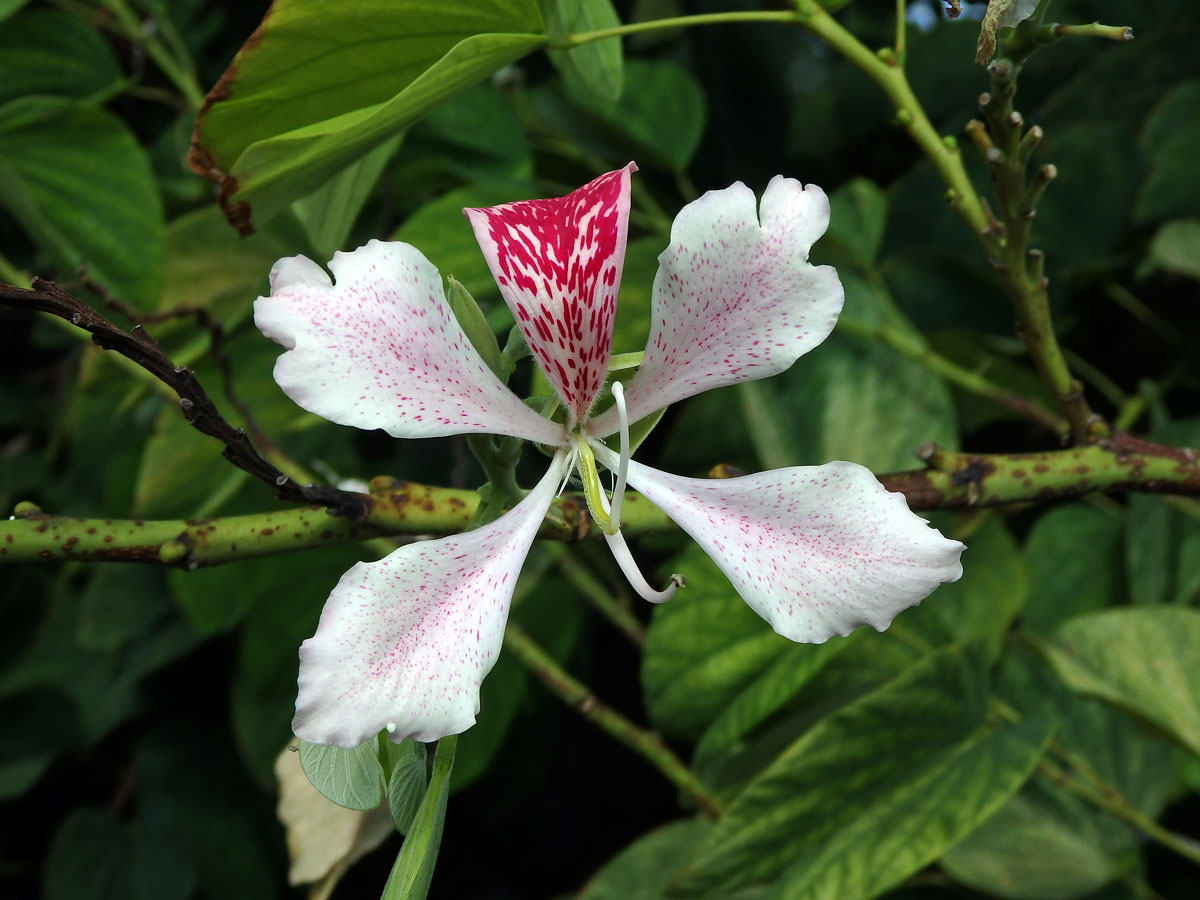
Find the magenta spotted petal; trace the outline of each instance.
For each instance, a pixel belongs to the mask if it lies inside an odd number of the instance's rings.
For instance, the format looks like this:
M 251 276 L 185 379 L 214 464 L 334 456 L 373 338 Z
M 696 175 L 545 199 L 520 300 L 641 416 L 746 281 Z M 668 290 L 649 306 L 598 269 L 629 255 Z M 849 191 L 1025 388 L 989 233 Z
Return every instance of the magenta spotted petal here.
M 670 244 L 660 257 L 653 289 L 651 332 L 639 372 L 625 388 L 630 418 L 634 421 L 682 399 L 713 388 L 781 373 L 830 335 L 843 304 L 843 291 L 836 272 L 831 266 L 814 266 L 808 263 L 809 249 L 828 226 L 829 202 L 821 188 L 776 175 L 769 184 L 759 205 L 752 191 L 740 182 L 724 190 L 710 191 L 680 211 L 672 226 Z M 615 413 L 611 409 L 591 422 L 591 433 L 602 436 L 616 431 Z
M 632 162 L 560 198 L 516 202 L 490 208 L 464 210 L 498 286 L 537 361 L 571 413 L 570 425 L 585 419 L 605 379 L 626 244 L 631 173 L 637 169 Z
M 296 404 L 331 421 L 366 429 L 382 429 L 397 437 L 425 437 L 476 432 L 499 433 L 555 445 L 563 441 L 563 430 L 532 411 L 492 373 L 466 337 L 444 298 L 440 273 L 418 250 L 407 244 L 372 241 L 351 253 L 337 253 L 330 264 L 336 283 L 317 264 L 302 256 L 279 260 L 271 271 L 271 294 L 255 301 L 255 322 L 263 333 L 288 349 L 276 362 L 274 379 Z
M 698 479 L 675 476 L 631 462 L 628 482 L 672 518 L 714 559 L 743 599 L 780 634 L 794 641 L 819 643 L 865 624 L 882 632 L 899 612 L 920 602 L 941 583 L 956 580 L 963 574 L 959 558 L 964 544 L 946 538 L 908 508 L 902 494 L 887 492 L 867 468 L 840 460 L 822 466 L 785 468 L 732 479 Z
M 517 507 L 485 527 L 458 535 L 410 544 L 376 562 L 356 564 L 343 576 L 326 603 L 316 634 L 301 646 L 299 692 L 293 728 L 296 735 L 311 742 L 352 748 L 386 728 L 395 742 L 410 737 L 427 742 L 464 731 L 474 723 L 479 707 L 479 689 L 500 651 L 514 587 L 527 553 L 567 466 L 565 454 L 559 453 L 542 479 Z

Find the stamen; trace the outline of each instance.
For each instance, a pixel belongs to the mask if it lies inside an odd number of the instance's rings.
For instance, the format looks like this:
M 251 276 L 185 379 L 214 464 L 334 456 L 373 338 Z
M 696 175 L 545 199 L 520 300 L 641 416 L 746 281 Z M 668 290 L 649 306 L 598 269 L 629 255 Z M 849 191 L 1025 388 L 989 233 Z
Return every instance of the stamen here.
M 684 577 L 679 574 L 671 574 L 668 587 L 660 591 L 653 589 L 645 579 L 633 558 L 622 533 L 618 530 L 615 534 L 604 533 L 605 539 L 617 563 L 633 589 L 644 599 L 653 603 L 660 603 L 670 599 L 678 588 L 686 584 Z
M 629 424 L 623 388 L 619 381 L 614 381 L 611 386 L 611 391 L 618 414 L 619 428 L 620 457 L 616 475 L 616 483 L 613 489 L 611 509 L 611 517 L 619 530 L 621 505 L 624 492 L 626 488 L 628 465 L 631 453 L 630 448 Z
M 614 522 L 609 513 L 607 499 L 600 481 L 592 448 L 580 434 L 576 436 L 576 448 L 578 455 L 578 465 L 586 502 L 590 513 L 605 534 L 610 534 L 619 529 L 619 523 Z

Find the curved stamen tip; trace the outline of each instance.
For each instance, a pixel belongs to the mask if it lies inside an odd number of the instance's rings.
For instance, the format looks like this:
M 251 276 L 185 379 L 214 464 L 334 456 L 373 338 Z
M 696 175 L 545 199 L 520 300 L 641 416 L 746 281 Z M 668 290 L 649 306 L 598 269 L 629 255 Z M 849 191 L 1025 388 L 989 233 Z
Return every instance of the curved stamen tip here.
M 685 585 L 685 580 L 682 575 L 674 574 L 670 577 L 668 586 L 661 591 L 653 589 L 645 579 L 632 556 L 622 534 L 619 531 L 615 534 L 604 533 L 604 537 L 618 565 L 632 587 L 643 599 L 653 603 L 661 603 L 670 599 L 678 588 Z

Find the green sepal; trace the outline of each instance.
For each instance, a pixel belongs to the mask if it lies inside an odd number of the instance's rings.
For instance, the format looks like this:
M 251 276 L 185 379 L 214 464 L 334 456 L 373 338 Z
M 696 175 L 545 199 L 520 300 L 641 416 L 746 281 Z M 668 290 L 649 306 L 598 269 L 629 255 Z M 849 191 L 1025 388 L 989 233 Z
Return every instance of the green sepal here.
M 495 335 L 491 330 L 482 311 L 472 295 L 462 283 L 451 276 L 448 279 L 447 300 L 458 322 L 472 345 L 478 352 L 493 373 L 505 381 L 500 350 Z

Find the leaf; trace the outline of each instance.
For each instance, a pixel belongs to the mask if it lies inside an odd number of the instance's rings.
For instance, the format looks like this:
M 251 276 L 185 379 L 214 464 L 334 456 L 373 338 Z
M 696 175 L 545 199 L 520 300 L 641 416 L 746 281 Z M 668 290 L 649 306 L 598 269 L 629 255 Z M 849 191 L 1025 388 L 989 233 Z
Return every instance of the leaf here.
M 426 745 L 407 738 L 398 746 L 387 788 L 387 803 L 392 822 L 401 834 L 408 834 L 420 805 L 426 789 Z
M 855 461 L 879 473 L 911 468 L 915 448 L 928 439 L 944 446 L 957 445 L 953 400 L 947 387 L 935 374 L 886 346 L 837 333 L 797 366 L 762 384 L 781 443 L 782 462 L 790 464 L 818 464 L 837 459 Z M 845 270 L 839 273 L 847 295 L 843 317 L 870 326 L 883 325 L 899 329 L 923 346 L 924 339 L 893 305 L 885 290 Z
M 384 888 L 381 900 L 424 900 L 428 892 L 435 866 L 443 829 L 455 752 L 457 736 L 451 735 L 441 739 L 438 744 L 429 785 Z
M 604 102 L 568 83 L 562 93 L 552 86 L 532 98 L 541 115 L 550 118 L 556 130 L 605 159 L 633 155 L 642 165 L 653 165 L 675 172 L 684 172 L 699 147 L 706 121 L 706 105 L 703 91 L 693 75 L 680 66 L 664 61 L 629 60 L 625 65 L 625 91 L 616 102 Z
M 43 889 L 45 900 L 119 900 L 130 897 L 128 838 L 123 827 L 106 811 L 91 807 L 81 807 L 71 812 L 55 833 L 45 863 Z
M 670 569 L 688 574 L 686 603 L 656 605 L 646 639 L 642 667 L 642 681 L 648 714 L 655 726 L 673 737 L 692 738 L 698 736 L 748 683 L 773 663 L 792 644 L 774 632 L 741 600 L 726 578 L 704 552 L 693 544 L 673 561 Z
M 676 870 L 689 858 L 695 847 L 711 827 L 710 823 L 701 819 L 688 819 L 674 822 L 643 835 L 610 860 L 589 880 L 575 900 L 659 900 L 664 896 L 663 890 Z
M 1155 234 L 1150 246 L 1149 255 L 1152 261 L 1166 270 L 1200 281 L 1200 220 L 1195 219 L 1172 220 L 1162 225 Z
M 1138 865 L 1142 836 L 1128 825 L 1086 802 L 1050 778 L 1035 777 L 991 818 L 944 855 L 939 864 L 956 880 L 986 893 L 1025 900 L 1048 900 L 1086 895 Z M 1023 648 L 1015 647 L 1003 659 L 997 693 L 1024 715 L 1051 717 L 1059 722 L 1058 739 L 1147 818 L 1156 819 L 1167 799 L 1173 782 L 1170 745 L 1149 735 L 1126 716 L 1100 701 L 1072 692 L 1037 655 Z
M 1158 726 L 1190 751 L 1200 756 L 1200 609 L 1168 606 L 1112 609 L 1071 619 L 1056 632 L 1055 641 L 1040 647 L 1063 680 L 1075 690 L 1103 699 Z
M 2 22 L 21 9 L 30 0 L 0 0 L 0 22 Z
M 34 95 L 52 95 L 82 100 L 112 92 L 123 75 L 108 43 L 84 18 L 61 11 L 49 9 L 33 9 L 23 13 L 0 29 L 0 106 L 16 98 Z M 0 4 L 0 21 L 4 18 L 3 4 Z
M 1194 183 L 1195 160 L 1200 152 L 1200 116 L 1195 112 L 1200 98 L 1200 79 L 1193 79 L 1177 85 L 1168 92 L 1147 117 L 1138 140 L 1138 145 L 1150 164 L 1135 204 L 1134 217 L 1137 223 L 1155 222 L 1176 217 L 1200 217 L 1200 191 Z
M 352 749 L 314 744 L 299 740 L 299 755 L 304 771 L 312 785 L 332 802 L 351 810 L 370 810 L 378 807 L 384 794 L 383 771 L 377 755 L 378 741 L 373 737 Z
M 197 122 L 196 143 L 188 160 L 195 170 L 223 184 L 223 206 L 232 223 L 244 230 L 250 227 L 250 203 L 260 224 L 292 201 L 319 188 L 326 180 L 442 102 L 544 43 L 543 25 L 535 0 L 493 0 L 465 5 L 454 0 L 415 0 L 401 4 L 378 0 L 346 5 L 331 17 L 327 4 L 311 0 L 280 0 L 240 52 L 205 103 Z
M 769 898 L 836 898 L 842 900 L 872 897 L 928 864 L 996 810 L 1027 778 L 1051 733 L 1044 721 L 990 729 L 982 728 L 986 708 L 982 661 L 976 653 L 953 648 L 931 655 L 888 684 L 833 713 L 791 745 L 739 795 L 714 826 L 673 885 L 672 897 L 718 897 L 750 885 L 772 885 Z
M 461 210 L 466 207 L 486 207 L 508 202 L 528 195 L 530 185 L 519 182 L 486 182 L 462 187 L 448 192 L 420 208 L 407 218 L 391 238 L 412 244 L 430 260 L 444 277 L 452 277 L 462 283 L 472 296 L 480 300 L 485 313 L 489 308 L 489 299 L 493 299 L 502 306 L 494 281 L 476 241 L 471 227 Z
M 887 195 L 871 180 L 859 177 L 838 188 L 830 197 L 829 230 L 819 245 L 818 254 L 823 257 L 831 252 L 837 252 L 855 265 L 869 269 L 876 259 L 882 240 L 888 212 Z
M 795 644 L 784 648 L 772 664 L 766 668 L 729 702 L 703 734 L 695 750 L 695 767 L 702 767 L 716 755 L 734 746 L 746 735 L 786 705 L 834 657 L 853 644 L 864 632 L 857 632 L 847 638 L 828 641 L 821 645 Z
M 335 251 L 353 249 L 346 244 L 354 224 L 364 205 L 374 189 L 385 167 L 400 144 L 401 136 L 397 135 L 378 145 L 322 184 L 317 190 L 293 203 L 293 209 L 308 235 L 310 242 L 322 261 L 330 259 Z
M 288 881 L 291 885 L 319 883 L 321 890 L 331 891 L 343 872 L 355 861 L 382 843 L 393 832 L 390 818 L 381 808 L 369 811 L 351 810 L 333 803 L 312 786 L 301 765 L 300 754 L 291 748 L 285 748 L 275 759 L 274 770 L 278 793 L 277 815 L 286 832 L 289 860 Z
M 147 157 L 137 140 L 117 118 L 103 110 L 49 97 L 24 97 L 0 107 L 0 202 L 41 246 L 61 260 L 69 277 L 77 267 L 85 266 L 89 276 L 119 298 L 147 310 L 157 301 L 163 278 L 164 229 L 161 203 Z
M 1122 521 L 1116 517 L 1084 504 L 1067 504 L 1047 510 L 1035 523 L 1026 538 L 1023 554 L 1028 572 L 1029 596 L 1022 617 L 1023 627 L 1047 635 L 1062 623 L 1078 614 L 1106 608 L 1125 593 L 1121 565 Z
M 566 49 L 548 49 L 547 55 L 566 81 L 573 89 L 588 93 L 601 101 L 613 102 L 622 96 L 623 81 L 621 37 L 612 37 L 586 43 Z M 556 36 L 595 31 L 619 26 L 621 22 L 610 0 L 540 0 L 548 34 L 552 39 Z
M 59 754 L 70 747 L 77 728 L 76 715 L 69 700 L 58 691 L 36 688 L 0 698 L 0 719 L 8 723 L 20 723 L 18 727 L 8 727 L 0 735 L 0 799 L 19 797 L 31 788 Z
M 991 659 L 998 658 L 1011 625 L 1024 608 L 1031 581 L 1015 540 L 1006 528 L 1004 517 L 994 513 L 988 515 L 971 534 L 962 537 L 967 545 L 963 578 L 957 581 L 940 586 L 938 590 L 892 625 L 899 635 L 915 634 L 932 646 L 979 640 L 986 646 Z

